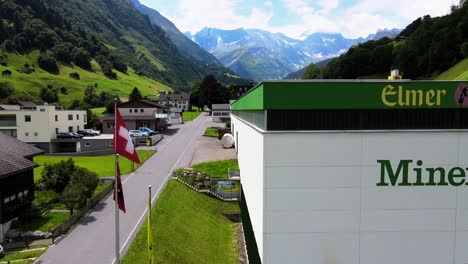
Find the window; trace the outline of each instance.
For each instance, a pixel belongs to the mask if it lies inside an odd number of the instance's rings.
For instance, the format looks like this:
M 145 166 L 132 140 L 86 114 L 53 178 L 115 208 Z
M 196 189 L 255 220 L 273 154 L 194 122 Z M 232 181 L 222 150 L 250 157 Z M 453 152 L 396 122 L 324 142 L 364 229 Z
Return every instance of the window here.
M 79 115 L 77 113 L 76 118 L 78 121 L 79 119 Z
M 71 126 L 68 127 L 68 132 L 73 132 L 73 127 Z
M 85 144 L 86 147 L 90 147 L 91 145 L 91 143 L 87 142 Z
M 134 112 L 137 113 L 138 113 L 138 109 L 134 109 Z
M 68 120 L 73 120 L 73 115 L 71 114 L 68 115 Z
M 9 197 L 10 201 L 12 201 L 16 199 L 16 194 L 14 194 Z
M 58 115 L 55 115 L 55 121 L 58 121 Z
M 29 136 L 29 132 L 25 132 L 25 136 L 28 137 Z
M 19 193 L 18 194 L 18 198 L 22 198 L 23 197 L 23 193 L 21 192 Z
M 44 108 L 40 108 L 40 112 L 45 112 L 45 109 Z
M 144 109 L 140 109 L 140 112 L 143 113 L 144 111 Z
M 75 131 L 79 131 L 80 130 L 79 126 L 77 126 L 77 130 Z
M 59 133 L 59 129 L 57 128 L 55 128 L 55 133 L 58 134 Z
M 34 136 L 37 137 L 38 136 L 38 132 L 34 132 Z
M 23 194 L 24 192 L 24 196 L 28 195 L 29 191 L 28 190 L 24 190 Z
M 25 122 L 31 122 L 31 116 L 29 115 L 25 115 Z
M 132 110 L 134 109 L 129 109 L 129 112 L 132 113 Z
M 4 204 L 9 203 L 10 199 L 9 197 L 8 197 L 4 199 Z
M 107 123 L 107 128 L 111 128 L 111 123 Z

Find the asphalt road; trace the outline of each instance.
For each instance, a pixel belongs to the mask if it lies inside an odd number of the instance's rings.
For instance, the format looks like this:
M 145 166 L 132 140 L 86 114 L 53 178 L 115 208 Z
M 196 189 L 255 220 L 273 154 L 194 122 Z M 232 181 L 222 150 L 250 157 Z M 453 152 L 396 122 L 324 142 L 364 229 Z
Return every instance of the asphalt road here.
M 188 166 L 192 158 L 196 144 L 196 139 L 204 133 L 204 129 L 207 125 L 209 118 L 207 113 L 203 113 L 196 119 L 186 124 L 170 127 L 169 134 L 157 146 L 158 152 L 133 174 L 126 177 L 123 181 L 123 187 L 127 214 L 120 213 L 120 251 L 123 256 L 146 218 L 148 193 L 148 185 L 152 185 L 153 204 L 174 169 Z M 113 198 L 110 196 L 101 203 L 87 216 L 83 218 L 73 231 L 69 233 L 66 237 L 48 250 L 36 263 L 47 264 L 80 264 L 84 263 L 91 264 L 112 264 L 115 260 L 115 228 L 114 223 L 115 215 Z

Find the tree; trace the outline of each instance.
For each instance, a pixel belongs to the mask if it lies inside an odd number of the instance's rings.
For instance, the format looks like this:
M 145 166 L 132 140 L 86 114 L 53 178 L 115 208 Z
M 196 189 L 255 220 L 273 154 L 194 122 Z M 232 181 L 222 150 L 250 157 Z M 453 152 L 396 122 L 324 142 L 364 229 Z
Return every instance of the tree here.
M 190 104 L 199 108 L 203 108 L 204 105 L 201 104 L 200 99 L 200 95 L 201 81 L 198 81 L 193 84 L 192 89 L 190 96 Z
M 115 104 L 114 100 L 112 100 L 108 102 L 106 106 L 106 112 L 109 113 L 115 113 Z M 116 100 L 117 105 L 121 103 L 122 102 L 118 95 L 115 95 L 114 97 L 117 101 Z
M 70 183 L 70 184 L 75 185 L 81 185 L 83 195 L 87 198 L 91 198 L 93 194 L 99 183 L 99 179 L 96 173 L 89 170 L 85 168 L 77 167 L 75 168 L 75 173 L 71 176 Z
M 86 204 L 87 200 L 93 196 L 95 190 L 99 184 L 99 180 L 97 174 L 85 168 L 76 167 L 70 179 L 69 184 L 65 188 L 61 196 L 62 200 L 70 211 L 70 214 L 73 214 L 73 209 L 78 209 L 82 207 Z
M 87 121 L 86 128 L 95 128 L 96 125 L 95 125 L 99 118 L 96 113 L 94 113 L 90 108 L 86 109 L 87 113 Z
M 225 86 L 220 83 L 216 79 L 213 75 L 207 75 L 202 81 L 200 85 L 199 99 L 199 103 L 204 106 L 206 105 L 211 108 L 211 105 L 214 104 L 227 103 L 229 100 L 229 94 Z
M 59 163 L 49 164 L 46 163 L 41 174 L 42 178 L 41 180 L 45 188 L 51 190 L 55 191 L 57 193 L 62 193 L 67 185 L 69 184 L 71 176 L 75 172 L 76 168 L 73 160 L 70 158 L 65 161 L 60 161 Z
M 97 107 L 99 104 L 99 100 L 98 96 L 96 92 L 96 88 L 94 86 L 90 85 L 88 85 L 84 92 L 83 102 L 88 104 L 93 107 Z
M 54 55 L 53 53 L 47 50 L 46 52 L 42 52 L 39 57 L 38 61 L 38 65 L 44 70 L 51 73 L 56 74 L 60 73 L 59 72 L 59 69 Z
M 10 96 L 15 93 L 15 88 L 10 84 L 6 82 L 2 82 L 1 84 L 0 82 L 0 99 L 4 99 Z
M 464 42 L 461 46 L 461 53 L 464 58 L 468 58 L 468 42 Z
M 306 69 L 302 77 L 302 79 L 319 79 L 321 78 L 321 74 L 320 70 L 316 65 L 312 63 Z
M 61 195 L 61 199 L 65 205 L 70 211 L 70 215 L 72 215 L 74 210 L 80 208 L 86 203 L 86 199 L 83 197 L 82 192 L 82 186 L 78 185 L 68 184 Z
M 130 94 L 129 97 L 129 101 L 131 101 L 142 100 L 143 98 L 143 97 L 138 88 L 136 87 L 134 87 L 134 88 Z
M 58 102 L 58 97 L 57 90 L 52 88 L 44 87 L 42 87 L 40 93 L 40 97 L 43 102 L 51 103 Z
M 90 70 L 91 69 L 91 65 L 90 62 L 91 58 L 89 52 L 85 49 L 81 47 L 79 48 L 75 48 L 73 51 L 73 60 L 76 65 L 84 69 Z

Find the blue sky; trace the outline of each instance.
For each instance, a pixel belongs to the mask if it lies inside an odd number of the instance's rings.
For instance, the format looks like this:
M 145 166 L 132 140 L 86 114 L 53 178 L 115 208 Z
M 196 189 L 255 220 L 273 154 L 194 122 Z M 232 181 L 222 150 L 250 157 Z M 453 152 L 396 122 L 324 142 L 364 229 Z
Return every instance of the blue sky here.
M 144 4 L 157 10 L 173 22 L 182 32 L 189 31 L 194 34 L 204 27 L 213 27 L 223 29 L 248 28 L 255 28 L 267 30 L 274 33 L 281 32 L 293 38 L 301 38 L 304 34 L 317 32 L 341 33 L 347 37 L 353 37 L 366 36 L 371 33 L 375 33 L 378 29 L 389 28 L 403 28 L 415 19 L 425 15 L 438 16 L 448 14 L 451 4 L 458 4 L 458 0 L 317 0 L 313 1 L 305 0 L 270 0 L 264 1 L 252 0 L 139 0 Z

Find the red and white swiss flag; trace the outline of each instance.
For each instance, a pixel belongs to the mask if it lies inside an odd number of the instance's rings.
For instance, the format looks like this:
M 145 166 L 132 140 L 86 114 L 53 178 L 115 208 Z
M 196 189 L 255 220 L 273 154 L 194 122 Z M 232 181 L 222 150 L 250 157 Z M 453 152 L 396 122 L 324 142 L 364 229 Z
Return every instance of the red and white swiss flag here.
M 139 164 L 141 164 L 138 156 L 133 144 L 132 140 L 123 120 L 117 107 L 115 109 L 115 113 L 116 121 L 115 119 L 114 137 L 113 148 L 117 153 L 126 158 Z

